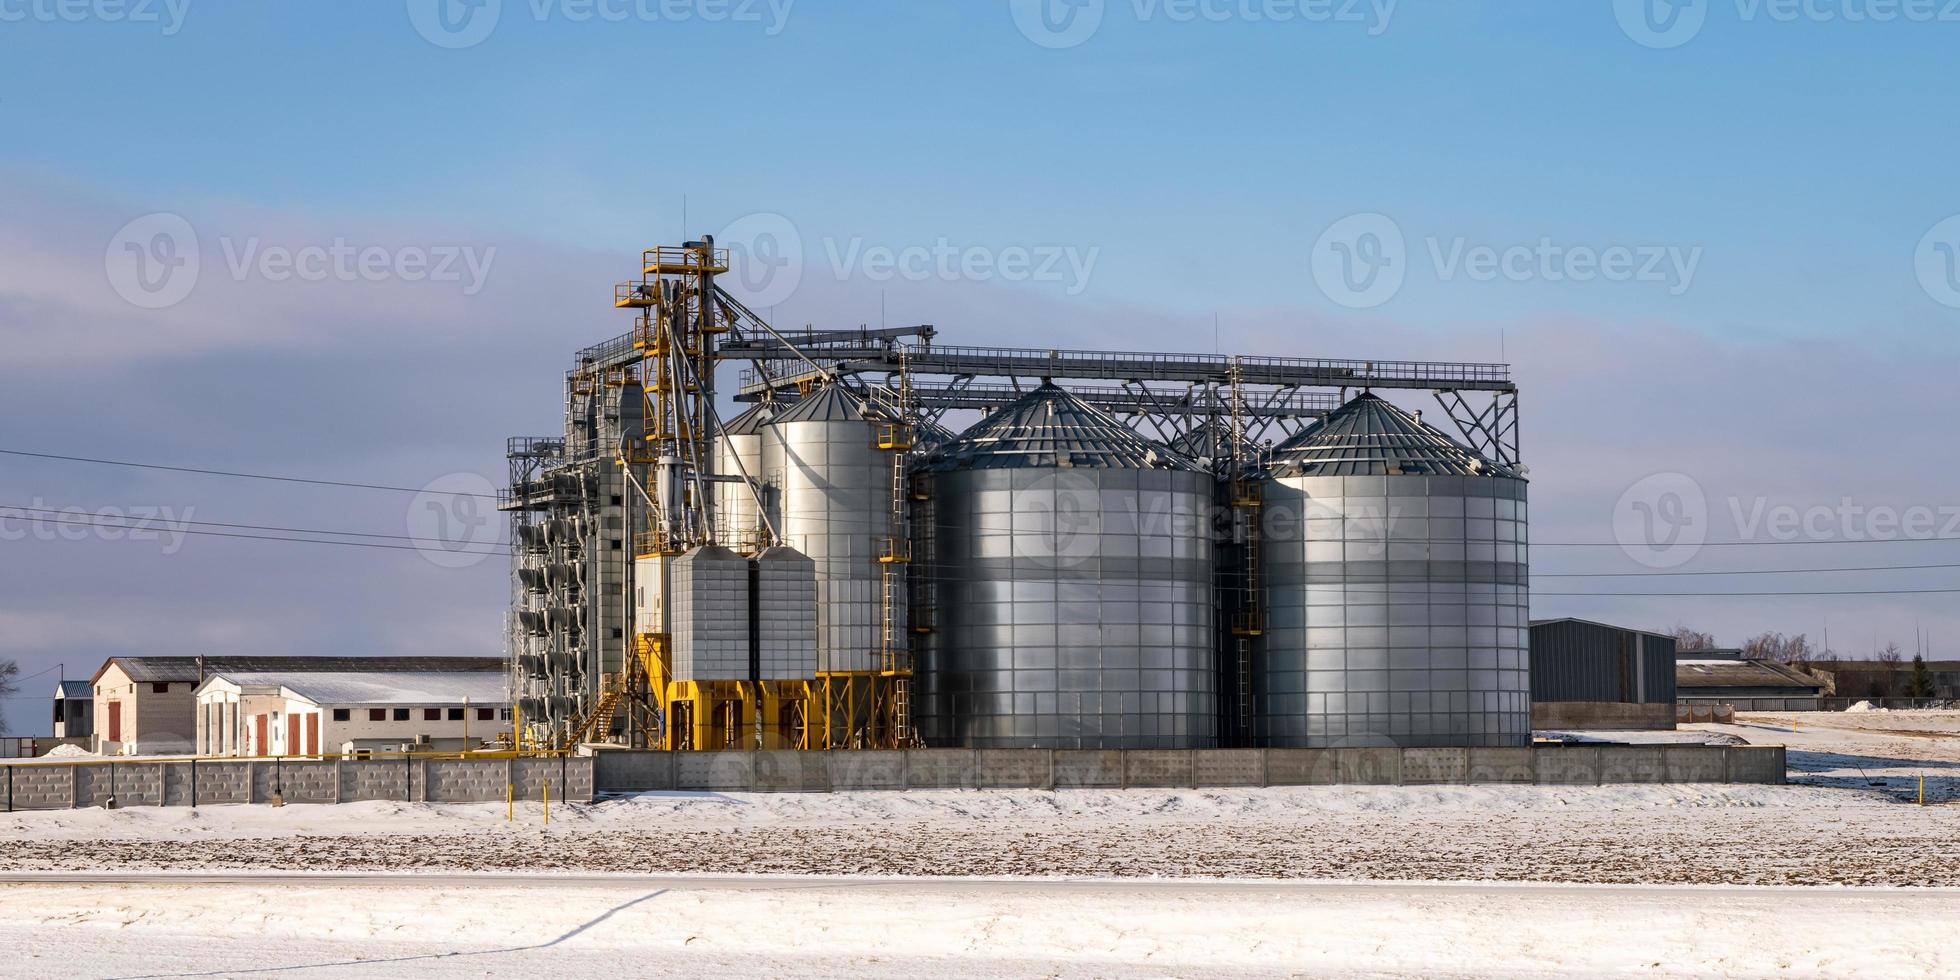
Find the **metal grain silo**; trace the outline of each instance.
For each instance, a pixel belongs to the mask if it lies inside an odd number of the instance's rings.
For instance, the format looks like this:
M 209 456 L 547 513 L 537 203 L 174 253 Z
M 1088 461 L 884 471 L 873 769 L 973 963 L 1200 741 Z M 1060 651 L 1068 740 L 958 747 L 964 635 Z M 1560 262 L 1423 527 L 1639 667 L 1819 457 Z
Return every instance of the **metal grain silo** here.
M 1530 737 L 1526 483 L 1519 473 L 1478 456 L 1419 418 L 1366 392 L 1281 446 L 1263 490 L 1264 639 L 1254 676 L 1256 739 L 1262 746 L 1526 746 Z
M 729 478 L 747 477 L 759 484 L 765 480 L 764 429 L 781 412 L 781 406 L 765 401 L 748 409 L 722 427 L 716 446 L 716 473 Z M 742 554 L 754 554 L 766 546 L 766 527 L 758 503 L 758 489 L 764 502 L 770 500 L 774 489 L 760 486 L 753 488 L 740 482 L 720 482 L 715 485 L 718 531 L 721 543 Z M 772 510 L 768 516 L 773 520 L 778 516 Z
M 880 557 L 891 535 L 893 499 L 893 462 L 891 454 L 879 448 L 879 433 L 888 424 L 859 397 L 841 386 L 829 384 L 799 401 L 764 426 L 762 465 L 780 494 L 780 530 L 784 543 L 815 562 L 818 613 L 817 670 L 828 674 L 879 670 L 880 632 L 883 612 Z
M 935 511 L 934 628 L 920 660 L 916 714 L 927 745 L 980 747 L 1127 748 L 1207 747 L 1217 745 L 1213 641 L 1212 478 L 1188 460 L 1153 444 L 1114 418 L 1048 383 L 984 419 L 922 462 Z

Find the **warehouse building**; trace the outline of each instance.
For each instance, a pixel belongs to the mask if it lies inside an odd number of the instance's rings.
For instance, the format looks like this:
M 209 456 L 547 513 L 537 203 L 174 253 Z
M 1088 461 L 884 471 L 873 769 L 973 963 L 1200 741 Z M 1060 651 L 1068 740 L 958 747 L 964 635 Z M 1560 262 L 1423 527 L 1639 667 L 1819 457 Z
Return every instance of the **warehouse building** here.
M 93 714 L 92 751 L 105 755 L 189 754 L 197 750 L 196 687 L 212 674 L 222 672 L 317 672 L 454 671 L 471 672 L 504 671 L 504 660 L 494 657 L 305 657 L 283 656 L 237 657 L 150 656 L 142 657 L 111 657 L 89 680 Z
M 1530 629 L 1532 724 L 1536 730 L 1664 730 L 1676 727 L 1676 640 L 1670 635 L 1571 618 L 1532 621 Z
M 496 735 L 508 718 L 506 675 L 500 670 L 477 672 L 438 671 L 394 672 L 226 672 L 212 675 L 196 689 L 196 748 L 200 756 L 311 756 L 381 752 L 467 750 Z
M 1740 650 L 1700 650 L 1679 652 L 1675 669 L 1678 704 L 1689 707 L 1727 705 L 1738 711 L 1816 711 L 1827 686 L 1823 679 L 1791 666 L 1769 661 L 1746 659 Z

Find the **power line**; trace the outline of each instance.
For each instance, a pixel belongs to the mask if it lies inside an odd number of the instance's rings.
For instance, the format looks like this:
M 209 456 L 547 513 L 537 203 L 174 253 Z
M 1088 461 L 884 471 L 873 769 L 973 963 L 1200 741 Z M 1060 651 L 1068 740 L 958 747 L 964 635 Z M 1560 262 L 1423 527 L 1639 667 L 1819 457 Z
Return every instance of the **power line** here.
M 1567 573 L 1532 572 L 1533 578 L 1602 578 L 1668 576 L 1715 576 L 1840 573 L 1844 572 L 1945 570 L 1960 568 L 1960 563 L 1892 565 L 1824 568 L 1736 570 L 1662 570 L 1619 572 Z
M 131 530 L 175 531 L 177 524 L 236 529 L 272 531 L 297 534 L 312 534 L 435 543 L 428 539 L 405 535 L 371 532 L 344 531 L 202 521 L 175 518 L 124 516 L 118 517 L 97 513 L 75 513 L 71 510 L 28 507 L 0 503 L 0 517 L 5 517 L 8 511 L 52 514 L 68 517 L 78 517 L 93 520 L 130 522 L 122 525 L 105 523 L 98 526 L 111 527 L 126 527 Z
M 426 488 L 411 488 L 386 485 L 312 479 L 273 475 L 166 465 L 0 449 L 0 454 L 24 457 L 185 473 L 246 479 L 417 494 L 427 492 Z M 476 497 L 483 499 L 496 499 L 495 494 L 480 494 L 444 491 L 434 491 L 444 495 Z
M 45 459 L 246 479 L 417 494 L 428 492 L 444 496 L 497 500 L 496 495 L 451 491 L 441 491 L 368 483 L 311 479 L 274 475 L 83 457 L 5 449 L 0 449 L 0 454 Z M 1878 539 L 1815 539 L 1776 541 L 1712 541 L 1699 543 L 1696 548 L 1797 546 L 1802 545 L 1848 545 L 1926 543 L 1960 541 L 1960 534 L 1928 537 L 1909 537 Z M 1642 547 L 1639 542 L 1601 541 L 1554 541 L 1518 542 L 1529 547 L 1614 548 Z M 344 532 L 317 532 L 335 534 Z
M 136 528 L 124 523 L 99 523 L 94 521 L 48 520 L 49 524 L 78 526 L 120 530 L 156 530 L 162 533 L 215 537 L 259 541 L 309 544 L 374 549 L 424 552 L 434 548 L 450 554 L 481 555 L 506 555 L 504 548 L 490 551 L 478 551 L 465 548 L 451 549 L 432 542 L 424 545 L 394 545 L 371 542 L 325 540 L 320 539 L 248 534 L 179 528 Z

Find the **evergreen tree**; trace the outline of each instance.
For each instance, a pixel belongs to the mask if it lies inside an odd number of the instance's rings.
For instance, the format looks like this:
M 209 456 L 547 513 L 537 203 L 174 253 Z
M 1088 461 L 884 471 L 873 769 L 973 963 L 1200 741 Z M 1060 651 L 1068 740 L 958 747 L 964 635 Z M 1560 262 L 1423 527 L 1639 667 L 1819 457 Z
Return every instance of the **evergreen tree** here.
M 1912 661 L 1912 666 L 1907 688 L 1907 696 L 1913 698 L 1931 698 L 1934 694 L 1934 686 L 1931 674 L 1922 655 L 1915 655 Z

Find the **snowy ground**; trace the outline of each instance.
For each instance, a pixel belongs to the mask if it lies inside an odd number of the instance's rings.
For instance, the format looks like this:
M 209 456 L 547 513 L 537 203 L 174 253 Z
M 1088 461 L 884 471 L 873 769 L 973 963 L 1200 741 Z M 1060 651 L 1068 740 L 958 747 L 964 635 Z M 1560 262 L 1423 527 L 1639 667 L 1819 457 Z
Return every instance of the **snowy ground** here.
M 0 976 L 229 976 L 271 970 L 321 976 L 492 976 L 589 970 L 624 976 L 1113 976 L 1423 975 L 1428 976 L 1936 976 L 1960 974 L 1951 936 L 1960 908 L 1960 712 L 1874 712 L 1756 716 L 1669 733 L 1587 734 L 1615 740 L 1787 743 L 1795 786 L 1498 786 L 872 793 L 793 795 L 654 794 L 553 808 L 549 829 L 537 803 L 522 804 L 510 823 L 501 804 L 87 809 L 0 814 L 0 946 Z M 73 880 L 76 870 L 139 880 Z M 1933 806 L 1913 805 L 1922 774 Z
M 1447 977 L 1686 976 L 1951 976 L 1960 966 L 1950 930 L 1960 918 L 1960 892 L 1949 890 L 1748 889 L 1255 883 L 613 878 L 608 880 L 420 876 L 372 881 L 294 877 L 260 880 L 14 884 L 0 889 L 0 944 L 16 952 L 0 963 L 3 976 L 542 976 L 1155 977 L 1404 976 Z

